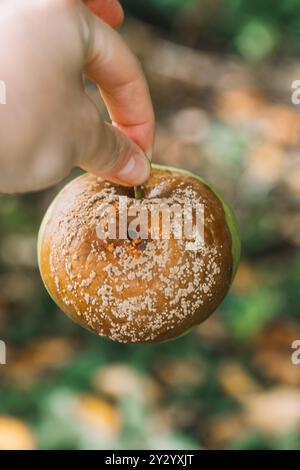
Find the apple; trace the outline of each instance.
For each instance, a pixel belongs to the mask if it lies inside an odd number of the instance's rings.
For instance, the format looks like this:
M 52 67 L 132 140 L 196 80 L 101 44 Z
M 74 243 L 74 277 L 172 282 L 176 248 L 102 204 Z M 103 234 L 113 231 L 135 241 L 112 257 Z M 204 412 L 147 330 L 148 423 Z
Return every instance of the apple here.
M 200 177 L 180 169 L 153 165 L 151 177 L 142 187 L 143 199 L 136 201 L 133 189 L 112 184 L 94 175 L 86 173 L 68 184 L 57 196 L 46 213 L 39 232 L 38 251 L 39 266 L 43 281 L 50 295 L 60 308 L 74 321 L 98 335 L 115 341 L 127 343 L 151 343 L 169 340 L 180 336 L 205 320 L 214 312 L 228 292 L 237 269 L 240 255 L 240 240 L 234 214 L 222 197 L 213 187 Z

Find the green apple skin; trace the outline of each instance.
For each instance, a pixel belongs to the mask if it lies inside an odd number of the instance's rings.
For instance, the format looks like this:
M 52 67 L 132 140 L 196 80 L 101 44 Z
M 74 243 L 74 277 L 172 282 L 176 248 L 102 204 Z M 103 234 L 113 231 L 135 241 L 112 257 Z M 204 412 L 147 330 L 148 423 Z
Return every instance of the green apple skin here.
M 239 264 L 241 251 L 241 244 L 237 222 L 234 214 L 232 210 L 221 194 L 213 186 L 200 176 L 186 170 L 178 168 L 156 164 L 152 164 L 153 168 L 163 171 L 168 171 L 180 173 L 196 178 L 208 187 L 218 198 L 222 204 L 224 211 L 227 224 L 231 234 L 232 244 L 232 258 L 233 262 L 232 275 L 232 282 L 234 278 Z M 37 252 L 38 264 L 42 280 L 47 291 L 50 296 L 56 304 L 55 300 L 47 288 L 41 268 L 40 258 L 41 250 L 41 246 L 44 234 L 44 231 L 48 222 L 51 217 L 51 214 L 56 202 L 68 187 L 69 185 L 73 184 L 74 180 L 72 180 L 57 194 L 47 210 L 41 224 L 38 235 L 37 248 Z M 194 329 L 194 326 L 176 338 L 174 338 L 161 342 L 169 342 L 184 336 Z M 82 177 L 86 174 L 83 174 L 76 178 L 77 179 Z

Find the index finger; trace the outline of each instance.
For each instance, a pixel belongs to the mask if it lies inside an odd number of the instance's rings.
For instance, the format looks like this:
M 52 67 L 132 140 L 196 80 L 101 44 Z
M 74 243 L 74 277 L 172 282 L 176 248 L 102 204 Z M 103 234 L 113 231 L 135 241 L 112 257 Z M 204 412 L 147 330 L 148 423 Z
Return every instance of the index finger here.
M 83 0 L 87 7 L 96 15 L 102 19 L 106 22 L 111 26 L 115 28 L 119 26 L 123 22 L 124 18 L 124 13 L 123 9 L 118 0 Z
M 137 60 L 116 31 L 111 28 L 101 20 L 93 16 L 91 27 L 93 33 L 91 38 L 90 51 L 86 71 L 89 76 L 98 84 L 113 123 L 131 139 L 150 157 L 153 144 L 155 121 L 153 108 L 148 86 L 140 65 Z

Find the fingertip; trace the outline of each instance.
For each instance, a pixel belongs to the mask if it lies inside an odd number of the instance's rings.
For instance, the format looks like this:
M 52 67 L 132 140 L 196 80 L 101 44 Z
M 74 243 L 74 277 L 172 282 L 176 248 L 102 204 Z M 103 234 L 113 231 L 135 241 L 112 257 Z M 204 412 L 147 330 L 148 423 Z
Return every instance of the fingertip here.
M 117 2 L 117 4 L 115 16 L 113 19 L 112 27 L 117 28 L 123 24 L 125 18 L 125 14 L 123 8 L 119 2 Z
M 86 5 L 95 15 L 99 17 L 111 26 L 111 27 L 116 28 L 120 26 L 123 23 L 125 15 L 122 7 L 118 0 L 85 0 Z
M 131 155 L 110 173 L 105 175 L 107 179 L 113 182 L 126 186 L 138 186 L 144 183 L 149 179 L 151 171 L 151 165 L 148 159 L 144 154 L 140 153 L 136 153 Z

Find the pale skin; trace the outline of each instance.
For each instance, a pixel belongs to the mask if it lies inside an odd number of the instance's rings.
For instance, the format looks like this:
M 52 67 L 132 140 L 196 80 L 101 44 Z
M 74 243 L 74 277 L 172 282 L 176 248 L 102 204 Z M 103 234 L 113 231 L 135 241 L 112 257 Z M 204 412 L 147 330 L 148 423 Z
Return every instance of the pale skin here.
M 141 68 L 137 60 L 114 29 L 123 21 L 123 11 L 118 0 L 0 0 L 0 80 L 6 83 L 6 104 L 0 106 L 0 193 L 16 193 L 40 190 L 55 184 L 67 176 L 73 167 L 77 166 L 118 184 L 137 187 L 149 178 L 155 121 L 149 90 Z M 84 74 L 96 82 L 108 108 L 112 124 L 103 122 L 96 107 L 84 90 L 83 81 Z

